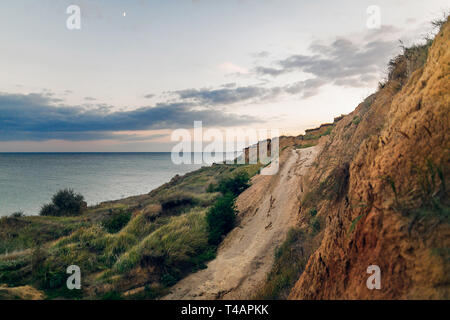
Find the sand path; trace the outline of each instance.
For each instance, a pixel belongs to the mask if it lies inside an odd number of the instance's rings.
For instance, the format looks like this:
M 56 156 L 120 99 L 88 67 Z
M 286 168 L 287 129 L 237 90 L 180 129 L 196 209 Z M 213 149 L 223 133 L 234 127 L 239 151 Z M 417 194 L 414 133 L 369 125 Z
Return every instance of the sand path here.
M 274 260 L 274 249 L 284 240 L 288 230 L 294 225 L 299 211 L 299 201 L 302 191 L 302 180 L 318 153 L 318 147 L 312 147 L 283 153 L 280 159 L 280 168 L 277 174 L 272 176 L 257 175 L 252 180 L 252 186 L 242 193 L 237 200 L 237 207 L 239 211 L 238 225 L 225 239 L 219 248 L 216 259 L 209 262 L 206 268 L 183 279 L 171 288 L 171 293 L 162 299 L 251 299 L 257 288 L 262 284 L 271 268 Z

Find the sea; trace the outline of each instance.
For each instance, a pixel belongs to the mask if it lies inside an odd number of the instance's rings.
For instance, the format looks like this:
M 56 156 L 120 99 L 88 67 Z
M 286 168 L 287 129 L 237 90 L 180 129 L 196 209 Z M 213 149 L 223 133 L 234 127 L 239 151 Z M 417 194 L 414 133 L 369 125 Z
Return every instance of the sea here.
M 38 215 L 42 205 L 51 201 L 51 196 L 61 189 L 70 188 L 84 196 L 88 205 L 94 205 L 105 201 L 120 199 L 135 195 L 145 194 L 167 182 L 177 174 L 181 175 L 210 164 L 174 164 L 171 159 L 171 152 L 153 152 L 151 153 L 0 153 L 0 216 L 9 215 L 16 212 L 22 212 L 26 215 Z M 236 155 L 228 154 L 224 155 L 227 159 Z

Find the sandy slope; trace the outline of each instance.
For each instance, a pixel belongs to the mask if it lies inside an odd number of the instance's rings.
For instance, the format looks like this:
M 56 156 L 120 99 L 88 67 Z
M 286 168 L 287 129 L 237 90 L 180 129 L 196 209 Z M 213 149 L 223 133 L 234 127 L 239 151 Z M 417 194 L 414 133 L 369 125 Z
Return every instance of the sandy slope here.
M 252 186 L 239 196 L 237 203 L 239 213 L 239 225 L 226 238 L 220 247 L 216 258 L 208 264 L 208 268 L 189 276 L 182 280 L 171 289 L 171 293 L 162 299 L 250 299 L 257 288 L 265 278 L 273 263 L 274 248 L 281 243 L 290 227 L 294 225 L 298 212 L 302 178 L 317 155 L 318 147 L 312 147 L 306 149 L 294 150 L 284 153 L 280 160 L 281 166 L 277 175 L 271 176 L 257 175 L 252 181 Z

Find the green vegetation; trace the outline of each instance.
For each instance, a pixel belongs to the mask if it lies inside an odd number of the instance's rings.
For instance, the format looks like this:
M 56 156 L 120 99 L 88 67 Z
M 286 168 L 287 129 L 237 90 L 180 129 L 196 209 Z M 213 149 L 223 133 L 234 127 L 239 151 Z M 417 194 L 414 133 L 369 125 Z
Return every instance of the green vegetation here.
M 225 178 L 220 181 L 217 188 L 217 191 L 221 191 L 222 195 L 209 210 L 206 216 L 209 230 L 208 240 L 210 244 L 217 245 L 222 241 L 222 237 L 234 228 L 236 215 L 235 202 L 235 198 L 248 187 L 249 176 L 247 172 L 240 172 L 231 177 Z
M 412 175 L 413 178 L 411 182 L 412 189 L 406 190 L 397 187 L 395 182 L 389 174 L 381 177 L 384 182 L 390 186 L 394 195 L 395 199 L 394 209 L 398 211 L 404 215 L 412 218 L 409 229 L 411 230 L 414 225 L 419 221 L 434 219 L 450 221 L 450 206 L 448 202 L 448 194 L 443 167 L 435 164 L 431 159 L 427 158 L 420 164 L 413 166 Z
M 54 217 L 28 216 L 14 217 L 13 216 L 0 218 L 0 254 L 25 250 L 57 239 L 61 237 L 65 236 L 87 224 L 78 217 Z
M 275 261 L 264 285 L 255 296 L 256 299 L 266 299 L 270 300 L 281 299 L 286 299 L 291 289 L 300 276 L 304 269 L 312 251 L 310 247 L 305 247 L 305 244 L 310 243 L 310 236 L 309 236 L 299 229 L 291 229 L 288 233 L 286 239 L 275 251 Z
M 316 233 L 320 231 L 321 226 L 320 221 L 318 217 L 315 217 L 311 219 L 310 223 L 314 233 Z
M 358 223 L 367 213 L 363 213 L 365 214 L 360 215 L 352 221 L 351 225 L 350 226 L 347 234 L 349 235 L 353 232 L 356 227 L 356 226 Z
M 52 198 L 52 203 L 44 205 L 41 210 L 40 213 L 41 216 L 72 216 L 81 215 L 83 208 L 87 205 L 84 201 L 84 197 L 80 194 L 76 194 L 72 189 L 65 189 L 57 192 Z
M 103 295 L 102 300 L 123 300 L 123 298 L 119 292 L 115 291 L 110 291 Z
M 131 217 L 131 213 L 129 212 L 120 211 L 119 213 L 115 214 L 109 218 L 102 222 L 102 226 L 110 233 L 116 233 L 118 232 L 130 221 Z
M 241 171 L 234 175 L 234 176 L 222 179 L 219 183 L 217 189 L 217 191 L 221 192 L 224 196 L 228 193 L 230 193 L 235 197 L 242 193 L 245 189 L 249 187 L 248 180 L 249 182 L 249 175 L 246 171 Z
M 192 212 L 179 216 L 172 217 L 168 223 L 149 235 L 122 255 L 113 268 L 116 271 L 121 274 L 128 272 L 136 266 L 157 265 L 159 269 L 163 271 L 161 278 L 165 283 L 172 277 L 177 281 L 190 270 L 197 268 L 199 264 L 204 262 L 195 258 L 202 253 L 204 257 L 209 257 L 205 254 L 210 248 L 207 239 L 207 226 L 205 218 L 205 212 L 200 212 L 192 211 Z
M 222 241 L 222 236 L 226 235 L 230 231 L 234 228 L 236 212 L 235 207 L 235 197 L 232 193 L 227 193 L 227 194 L 219 198 L 213 206 L 208 212 L 207 216 L 206 216 L 209 228 L 208 240 L 210 244 L 217 245 Z
M 334 127 L 335 126 L 329 126 L 322 132 L 320 132 L 316 134 L 312 134 L 308 133 L 304 136 L 304 140 L 316 140 L 324 136 L 330 135 Z
M 440 220 L 450 221 L 450 209 L 448 193 L 443 167 L 434 163 L 431 159 L 427 158 L 422 164 L 414 167 L 414 171 L 419 189 L 418 195 L 420 199 L 420 206 L 408 210 L 408 206 L 403 203 L 404 211 L 413 218 L 414 223 L 421 219 L 436 218 Z
M 201 202 L 192 195 L 193 194 L 182 192 L 176 192 L 166 195 L 162 198 L 161 198 L 160 202 L 162 209 L 165 214 L 177 214 L 181 213 L 198 204 Z
M 143 290 L 131 296 L 133 298 L 154 299 L 168 292 L 167 288 L 189 273 L 206 267 L 206 262 L 214 258 L 217 246 L 209 242 L 211 230 L 220 234 L 220 239 L 234 224 L 225 222 L 235 214 L 227 216 L 234 204 L 234 198 L 248 186 L 249 177 L 257 173 L 262 165 L 235 165 L 221 164 L 203 168 L 182 176 L 176 176 L 169 182 L 147 194 L 105 203 L 86 209 L 82 196 L 69 189 L 58 192 L 41 216 L 24 216 L 16 214 L 0 218 L 0 254 L 9 253 L 0 257 L 0 283 L 11 286 L 30 285 L 44 291 L 49 299 L 62 298 L 77 299 L 86 298 L 115 299 L 130 299 L 123 292 L 141 285 Z M 83 290 L 67 291 L 65 284 L 67 277 L 66 268 L 73 263 L 83 269 Z M 211 221 L 211 229 L 206 216 L 210 210 L 216 213 Z M 95 287 L 95 293 L 88 289 Z M 140 279 L 146 280 L 139 284 Z M 140 277 L 134 278 L 140 272 Z
M 17 211 L 19 212 L 15 212 L 10 215 L 10 217 L 15 218 L 17 218 L 24 217 L 24 213 L 21 211 Z
M 303 144 L 297 145 L 294 147 L 297 149 L 302 149 L 312 147 L 316 145 L 316 143 L 305 143 L 307 144 Z

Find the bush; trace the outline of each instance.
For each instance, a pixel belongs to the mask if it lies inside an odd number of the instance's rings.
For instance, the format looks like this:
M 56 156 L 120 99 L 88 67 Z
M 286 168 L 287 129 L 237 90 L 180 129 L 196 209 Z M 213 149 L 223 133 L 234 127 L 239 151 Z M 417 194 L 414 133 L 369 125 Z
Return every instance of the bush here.
M 223 179 L 219 182 L 219 184 L 217 188 L 218 191 L 225 195 L 226 194 L 230 193 L 234 196 L 237 196 L 249 187 L 249 176 L 247 172 L 243 171 L 238 173 L 232 177 Z
M 222 241 L 222 236 L 226 234 L 233 229 L 235 222 L 236 215 L 235 202 L 235 198 L 233 194 L 227 192 L 227 194 L 219 198 L 214 205 L 208 212 L 206 216 L 209 228 L 208 242 L 213 245 L 217 245 Z
M 21 211 L 17 211 L 19 212 L 15 212 L 11 214 L 11 217 L 16 218 L 24 217 L 24 213 Z
M 170 287 L 176 284 L 178 280 L 177 278 L 170 274 L 163 274 L 161 278 L 161 283 L 166 287 Z
M 47 204 L 43 205 L 40 211 L 40 215 L 43 216 L 58 216 L 58 208 L 53 204 Z
M 81 194 L 77 194 L 71 189 L 65 189 L 57 192 L 52 198 L 53 203 L 59 210 L 60 215 L 65 216 L 75 215 L 79 215 L 85 205 L 84 198 Z
M 82 211 L 86 206 L 86 203 L 84 202 L 84 198 L 81 194 L 77 194 L 71 189 L 65 189 L 57 192 L 52 198 L 52 203 L 44 205 L 41 210 L 40 215 L 45 216 L 73 216 L 80 215 Z
M 125 225 L 127 225 L 131 218 L 131 212 L 126 212 L 122 211 L 112 216 L 106 220 L 102 223 L 103 227 L 110 233 L 116 233 L 120 231 Z

